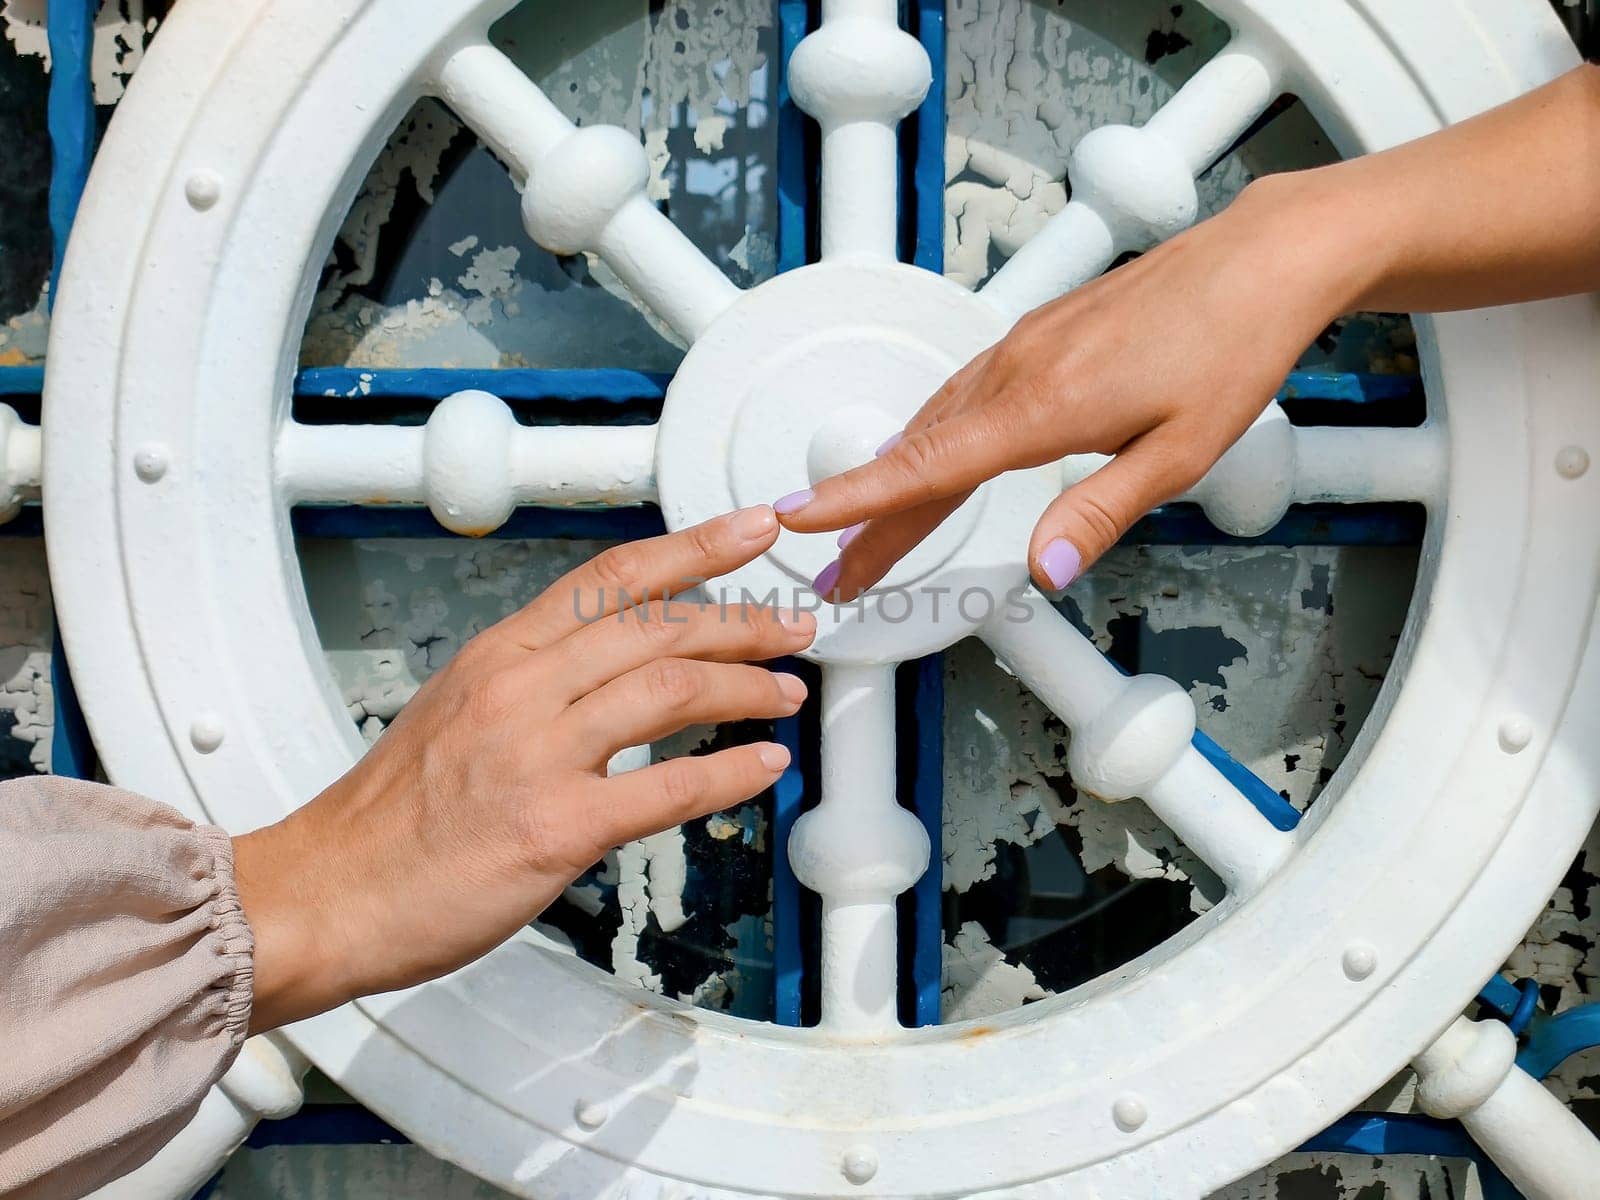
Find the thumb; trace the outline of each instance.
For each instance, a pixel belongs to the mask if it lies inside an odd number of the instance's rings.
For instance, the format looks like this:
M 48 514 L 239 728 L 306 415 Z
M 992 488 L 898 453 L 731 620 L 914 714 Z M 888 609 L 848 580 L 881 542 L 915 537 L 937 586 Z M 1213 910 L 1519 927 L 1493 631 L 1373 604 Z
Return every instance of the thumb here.
M 1124 535 L 1147 512 L 1187 489 L 1190 472 L 1179 455 L 1170 452 L 1149 434 L 1134 441 L 1096 471 L 1063 493 L 1045 510 L 1033 532 L 1029 550 L 1030 571 L 1037 585 L 1047 591 L 1062 591 Z

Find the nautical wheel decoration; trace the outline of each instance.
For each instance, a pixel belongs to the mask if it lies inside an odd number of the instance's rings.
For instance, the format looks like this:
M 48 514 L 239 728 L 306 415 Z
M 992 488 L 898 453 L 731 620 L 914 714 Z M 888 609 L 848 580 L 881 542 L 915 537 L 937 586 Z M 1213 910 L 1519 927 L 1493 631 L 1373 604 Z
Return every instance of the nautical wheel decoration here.
M 894 570 L 873 602 L 822 613 L 819 712 L 788 730 L 815 776 L 780 787 L 773 828 L 774 1020 L 750 1020 L 645 992 L 588 964 L 535 927 L 459 974 L 402 994 L 371 998 L 251 1044 L 190 1127 L 126 1194 L 182 1196 L 202 1184 L 258 1120 L 292 1113 L 309 1062 L 424 1147 L 524 1196 L 1199 1198 L 1311 1139 L 1411 1062 L 1426 1112 L 1457 1118 L 1527 1196 L 1578 1197 L 1600 1173 L 1600 1147 L 1516 1059 L 1511 1025 L 1461 1016 L 1538 914 L 1593 822 L 1600 797 L 1597 502 L 1594 305 L 1578 300 L 1415 320 L 1427 410 L 1413 425 L 1296 422 L 1275 404 L 1189 497 L 1224 540 L 1256 538 L 1306 510 L 1404 503 L 1426 510 L 1414 595 L 1386 682 L 1358 740 L 1305 818 L 1200 732 L 1187 688 L 1158 674 L 1123 674 L 1062 608 L 1028 588 L 1023 549 L 1040 510 L 1095 463 L 1079 458 L 993 480 Z M 322 652 L 296 547 L 306 512 L 423 510 L 456 535 L 507 533 L 531 511 L 624 513 L 613 531 L 682 527 L 862 463 L 948 375 L 1038 306 L 1197 220 L 1204 176 L 1286 95 L 1297 98 L 1344 156 L 1395 145 L 1519 94 L 1577 62 L 1545 0 L 1373 4 L 1355 0 L 1210 0 L 1232 39 L 1144 121 L 1095 127 L 1072 149 L 1061 202 L 977 288 L 944 273 L 944 6 L 853 0 L 779 4 L 782 132 L 808 150 L 780 162 L 777 274 L 741 287 L 653 199 L 651 154 L 632 131 L 571 119 L 490 35 L 509 0 L 184 0 L 164 24 L 99 149 L 60 280 L 41 427 L 0 414 L 0 510 L 43 495 L 55 596 L 84 711 L 110 778 L 237 830 L 276 820 L 346 770 L 365 747 Z M 981 1020 L 939 1021 L 939 795 L 905 785 L 905 664 L 975 638 L 1068 729 L 1072 784 L 1096 804 L 1144 803 L 1215 879 L 1216 903 L 1174 935 L 1081 986 Z M 429 370 L 358 378 L 353 400 L 395 388 L 427 409 L 418 424 L 309 420 L 309 403 L 335 375 L 295 370 L 313 293 L 350 202 L 396 124 L 420 97 L 434 97 L 495 153 L 533 241 L 604 276 L 686 352 L 669 380 L 626 370 Z M 794 597 L 833 555 L 832 541 L 786 534 L 768 556 L 712 587 Z M 521 421 L 519 402 L 570 400 L 659 404 L 649 423 Z M 802 906 L 814 906 L 815 952 L 802 952 Z

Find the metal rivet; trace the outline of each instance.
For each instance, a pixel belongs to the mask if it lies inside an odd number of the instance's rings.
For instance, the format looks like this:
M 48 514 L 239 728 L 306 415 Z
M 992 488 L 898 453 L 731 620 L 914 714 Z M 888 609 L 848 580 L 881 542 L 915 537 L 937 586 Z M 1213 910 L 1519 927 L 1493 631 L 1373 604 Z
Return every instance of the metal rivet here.
M 185 184 L 185 196 L 191 207 L 198 211 L 207 211 L 216 204 L 221 194 L 222 181 L 215 172 L 208 170 L 200 170 L 191 174 Z
M 1143 1125 L 1149 1116 L 1145 1103 L 1139 1097 L 1132 1095 L 1125 1095 L 1115 1100 L 1112 1110 L 1113 1118 L 1118 1128 L 1125 1132 L 1133 1132 Z
M 1342 964 L 1345 975 L 1352 981 L 1362 981 L 1372 975 L 1377 965 L 1377 951 L 1368 943 L 1354 943 L 1345 950 L 1342 959 Z
M 192 722 L 190 730 L 190 740 L 196 750 L 204 754 L 210 754 L 220 747 L 225 737 L 225 728 L 220 717 L 215 714 L 202 714 Z
M 133 457 L 134 470 L 139 478 L 146 483 L 158 482 L 167 472 L 170 462 L 169 452 L 165 446 L 155 443 L 149 443 L 137 449 Z
M 1503 719 L 1498 732 L 1498 740 L 1501 747 L 1506 753 L 1513 754 L 1521 752 L 1529 745 L 1533 737 L 1533 727 L 1526 717 L 1516 715 Z
M 1555 464 L 1558 473 L 1568 479 L 1577 479 L 1586 473 L 1590 465 L 1590 456 L 1586 450 L 1576 445 L 1570 445 L 1561 449 L 1556 455 Z
M 609 1113 L 607 1106 L 603 1103 L 595 1101 L 579 1101 L 575 1107 L 574 1113 L 577 1123 L 582 1127 L 589 1130 L 597 1129 L 607 1120 Z
M 866 1146 L 859 1146 L 847 1151 L 842 1161 L 842 1172 L 849 1181 L 858 1185 L 864 1184 L 871 1180 L 877 1172 L 879 1164 L 878 1158 L 874 1150 Z

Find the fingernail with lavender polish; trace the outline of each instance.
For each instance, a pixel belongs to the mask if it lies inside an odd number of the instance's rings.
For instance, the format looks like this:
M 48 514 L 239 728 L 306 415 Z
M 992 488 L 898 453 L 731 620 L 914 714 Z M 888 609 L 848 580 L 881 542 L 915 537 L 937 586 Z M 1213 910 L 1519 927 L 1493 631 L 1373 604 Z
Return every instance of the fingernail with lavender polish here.
M 811 502 L 815 496 L 814 490 L 808 488 L 788 494 L 775 502 L 772 506 L 775 512 L 781 515 L 789 515 L 801 509 Z
M 836 588 L 842 571 L 841 563 L 837 559 L 826 566 L 818 575 L 812 585 L 813 591 L 820 597 L 826 598 L 832 595 Z
M 1055 590 L 1063 590 L 1077 578 L 1082 566 L 1081 554 L 1071 542 L 1063 538 L 1056 538 L 1049 543 L 1039 555 L 1039 565 Z
M 896 432 L 875 451 L 875 457 L 881 457 L 888 453 L 893 449 L 904 439 L 904 432 Z
M 836 543 L 838 549 L 843 550 L 860 534 L 864 527 L 865 521 L 846 528 L 839 536 Z

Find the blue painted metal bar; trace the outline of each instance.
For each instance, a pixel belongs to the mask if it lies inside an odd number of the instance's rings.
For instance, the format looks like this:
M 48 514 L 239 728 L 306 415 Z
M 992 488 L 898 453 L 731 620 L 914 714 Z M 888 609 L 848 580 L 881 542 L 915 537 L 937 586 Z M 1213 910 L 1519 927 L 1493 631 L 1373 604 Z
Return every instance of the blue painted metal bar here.
M 618 368 L 505 368 L 501 369 L 317 367 L 300 370 L 294 382 L 295 395 L 305 397 L 441 399 L 457 391 L 482 388 L 508 400 L 661 400 L 671 375 Z M 917 164 L 913 172 L 917 192 L 909 215 L 914 218 L 914 261 L 929 270 L 942 270 L 943 114 L 930 114 L 931 98 L 918 113 Z M 1314 400 L 1369 405 L 1414 396 L 1421 385 L 1417 376 L 1298 371 L 1291 374 L 1278 394 L 1278 400 Z M 805 183 L 798 200 L 780 189 L 780 271 L 802 265 L 808 236 Z M 0 394 L 37 394 L 42 388 L 43 369 L 35 367 L 0 368 Z M 941 47 L 945 38 L 942 13 L 929 17 L 933 0 L 918 0 L 922 28 L 936 31 L 926 40 Z M 805 3 L 785 1 L 785 32 L 794 27 L 803 36 Z M 804 172 L 804 165 L 780 147 L 779 174 Z M 930 97 L 942 92 L 942 51 L 934 58 L 939 67 Z M 785 99 L 789 111 L 799 120 L 800 113 Z
M 1519 985 L 1519 1001 L 1506 1022 L 1513 1035 L 1520 1037 L 1527 1031 L 1538 1013 L 1539 990 L 1537 982 L 1532 979 L 1523 979 Z
M 1191 743 L 1275 828 L 1288 833 L 1298 826 L 1301 814 L 1263 780 L 1234 758 L 1218 743 L 1202 731 L 1196 730 Z M 1117 670 L 1125 675 L 1132 673 L 1115 659 L 1108 659 Z M 1134 669 L 1143 669 L 1138 663 Z
M 801 1025 L 803 976 L 802 935 L 800 924 L 800 887 L 788 857 L 787 849 L 794 826 L 802 811 L 805 795 L 805 784 L 801 764 L 801 722 L 797 715 L 776 722 L 776 738 L 790 751 L 791 763 L 774 786 L 773 926 L 774 952 L 774 1022 L 781 1025 L 796 1026 Z
M 516 510 L 494 536 L 503 539 L 575 539 L 621 541 L 656 536 L 666 531 L 659 509 L 651 505 L 625 508 L 593 509 L 524 507 Z M 299 506 L 291 512 L 292 529 L 298 538 L 440 538 L 457 536 L 439 525 L 427 509 L 405 507 Z
M 1322 506 L 1293 510 L 1279 526 L 1260 538 L 1238 539 L 1215 530 L 1200 513 L 1179 508 L 1159 510 L 1135 525 L 1122 544 L 1174 546 L 1244 545 L 1297 546 L 1415 546 L 1420 544 L 1425 521 L 1419 511 L 1403 506 Z M 309 537 L 377 538 L 458 536 L 435 523 L 425 509 L 396 506 L 314 506 L 296 508 L 293 519 L 296 532 Z M 520 509 L 495 537 L 648 537 L 664 531 L 657 510 L 647 506 L 620 510 Z M 43 529 L 37 508 L 30 507 L 9 524 L 0 525 L 0 537 L 39 537 Z M 609 532 L 601 511 L 616 511 L 615 532 Z M 568 527 L 582 532 L 559 532 Z
M 1217 531 L 1196 505 L 1173 505 L 1161 508 L 1138 521 L 1123 539 L 1123 544 L 1184 546 L 1189 545 L 1228 546 L 1312 546 L 1316 545 L 1415 546 L 1421 544 L 1426 526 L 1426 513 L 1420 506 L 1400 503 L 1354 505 L 1321 504 L 1292 507 L 1281 522 L 1262 536 L 1243 538 Z
M 1522 993 L 1518 985 L 1496 974 L 1482 988 L 1477 998 L 1479 1002 L 1487 1007 L 1503 1020 L 1509 1021 L 1518 1010 L 1522 1000 Z
M 385 1144 L 409 1145 L 409 1137 L 373 1113 L 355 1104 L 324 1104 L 306 1104 L 298 1112 L 284 1119 L 260 1122 L 243 1144 L 253 1150 L 277 1146 Z
M 935 654 L 918 661 L 913 701 L 914 722 L 909 734 L 915 739 L 914 774 L 912 784 L 912 805 L 929 838 L 931 850 L 928 868 L 914 886 L 912 904 L 914 919 L 911 971 L 914 1021 L 917 1026 L 938 1024 L 941 1018 L 943 930 L 942 926 L 943 858 L 942 849 L 945 692 L 943 678 L 943 656 Z
M 1539 1080 L 1545 1078 L 1574 1054 L 1600 1045 L 1600 1003 L 1591 1003 L 1554 1016 L 1534 1018 L 1528 1039 L 1517 1059 L 1517 1065 Z
M 1520 1194 L 1457 1122 L 1409 1114 L 1369 1114 L 1355 1113 L 1340 1119 L 1299 1148 L 1302 1152 L 1347 1153 L 1383 1157 L 1395 1155 L 1415 1155 L 1467 1159 L 1477 1164 L 1485 1200 L 1519 1200 Z
M 54 245 L 51 295 L 53 300 L 68 237 L 88 176 L 96 141 L 96 122 L 90 70 L 93 46 L 94 18 L 98 5 L 91 0 L 47 0 L 47 33 L 51 56 L 51 75 L 48 98 L 47 121 L 52 153 L 52 162 L 48 210 Z
M 1309 400 L 1336 400 L 1359 404 L 1372 404 L 1413 397 L 1422 389 L 1420 377 L 1409 374 L 1381 374 L 1316 371 L 1295 371 L 1290 374 L 1284 386 L 1277 394 L 1278 401 L 1294 399 Z
M 790 270 L 806 264 L 812 238 L 817 164 L 809 160 L 806 152 L 809 133 L 805 116 L 793 102 L 788 85 L 788 66 L 793 50 L 814 25 L 813 4 L 806 0 L 778 0 L 777 10 L 781 60 L 778 84 L 777 122 L 778 126 L 777 169 L 778 208 L 777 248 L 779 272 Z
M 672 376 L 614 368 L 582 369 L 458 369 L 436 368 L 410 369 L 367 369 L 356 367 L 324 367 L 301 370 L 294 381 L 295 395 L 303 397 L 330 397 L 379 400 L 394 399 L 438 400 L 463 390 L 485 390 L 505 400 L 538 400 L 661 401 Z
M 50 295 L 53 306 L 69 235 L 88 177 L 97 137 L 91 70 L 96 4 L 93 0 L 48 0 L 47 33 L 52 59 L 47 121 L 52 151 L 49 212 L 54 251 Z M 93 778 L 97 759 L 71 676 L 58 625 L 53 634 L 51 665 L 53 712 L 51 769 L 54 774 L 81 778 Z
M 942 918 L 943 746 L 944 696 L 943 655 L 922 658 L 916 669 L 912 727 L 900 734 L 915 739 L 910 801 L 930 840 L 930 865 L 914 887 L 912 897 L 913 924 L 910 981 L 913 1019 L 916 1026 L 938 1024 L 941 1017 L 943 936 Z M 903 17 L 928 54 L 933 76 L 928 94 L 914 116 L 915 130 L 908 181 L 910 194 L 902 198 L 903 240 L 916 266 L 942 275 L 944 268 L 944 187 L 946 111 L 946 0 L 903 0 Z
M 40 366 L 9 366 L 0 368 L 0 395 L 37 397 L 43 392 L 44 368 Z
M 1202 731 L 1196 731 L 1193 740 L 1194 747 L 1276 828 L 1286 832 L 1296 829 L 1302 814 L 1267 783 L 1234 758 L 1222 747 Z
M 774 1023 L 796 1027 L 801 1025 L 805 966 L 801 889 L 788 858 L 789 838 L 805 804 L 806 789 L 801 756 L 801 719 L 797 716 L 776 722 L 776 736 L 791 752 L 791 764 L 775 786 L 772 897 L 774 952 Z M 816 164 L 808 153 L 807 120 L 794 103 L 788 89 L 788 65 L 795 48 L 814 25 L 814 5 L 808 0 L 778 0 L 777 10 L 780 44 L 777 115 L 778 127 L 777 166 L 778 209 L 777 250 L 779 272 L 795 269 L 807 263 L 814 227 Z
M 942 274 L 944 269 L 944 195 L 946 116 L 946 21 L 945 0 L 916 0 L 913 12 L 914 32 L 928 54 L 932 68 L 932 82 L 925 99 L 915 115 L 916 127 L 915 157 L 912 172 L 912 261 L 922 268 Z

